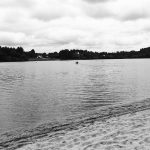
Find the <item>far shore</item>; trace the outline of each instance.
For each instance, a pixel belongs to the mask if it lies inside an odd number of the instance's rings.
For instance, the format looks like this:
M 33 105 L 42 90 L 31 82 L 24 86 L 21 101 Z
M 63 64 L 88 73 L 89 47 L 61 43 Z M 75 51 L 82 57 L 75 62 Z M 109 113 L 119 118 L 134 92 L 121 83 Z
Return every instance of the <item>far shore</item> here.
M 46 150 L 57 149 L 69 149 L 75 150 L 82 149 L 86 150 L 91 149 L 111 150 L 116 149 L 122 149 L 133 150 L 131 149 L 139 150 L 143 149 L 146 150 L 147 147 L 150 146 L 150 98 L 142 101 L 122 105 L 114 106 L 109 107 L 93 114 L 88 114 L 79 118 L 67 121 L 61 124 L 44 124 L 33 129 L 28 130 L 14 131 L 5 133 L 0 136 L 0 149 L 5 149 L 10 150 L 14 149 L 25 150 L 48 149 Z
M 45 58 L 31 58 L 27 61 L 57 61 L 61 59 L 57 59 Z
M 34 61 L 32 62 L 37 61 L 37 62 L 40 61 L 74 61 L 89 60 L 120 60 L 133 59 L 131 60 L 136 59 L 136 60 L 139 59 L 150 59 L 150 58 L 110 58 L 96 59 L 58 59 L 44 58 L 32 58 L 28 60 L 24 60 L 12 61 L 0 61 L 0 63 L 4 63 L 7 62 L 5 63 L 10 62 L 30 62 Z

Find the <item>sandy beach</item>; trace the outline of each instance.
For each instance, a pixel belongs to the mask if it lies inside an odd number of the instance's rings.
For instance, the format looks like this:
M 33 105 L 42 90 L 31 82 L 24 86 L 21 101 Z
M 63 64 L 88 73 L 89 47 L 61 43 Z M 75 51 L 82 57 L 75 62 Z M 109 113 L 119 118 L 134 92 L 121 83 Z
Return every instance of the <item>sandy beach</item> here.
M 6 149 L 29 150 L 120 150 L 118 149 L 127 150 L 149 150 L 150 148 L 150 99 L 144 101 L 122 106 L 115 107 L 113 110 L 111 107 L 111 116 L 107 109 L 107 114 L 103 114 L 104 118 L 97 116 L 96 118 L 94 115 L 93 119 L 86 119 L 86 122 L 81 121 L 76 124 L 68 125 L 61 127 L 54 128 L 54 131 L 44 133 L 39 136 L 35 136 L 19 137 L 12 140 L 9 139 L 8 141 L 4 138 L 0 144 L 2 149 Z M 0 137 L 2 138 L 4 135 Z
M 31 144 L 30 144 L 19 149 L 17 150 L 59 150 L 57 149 L 64 150 L 66 149 L 71 150 L 117 150 L 121 149 L 126 150 L 149 150 L 150 148 L 150 110 L 139 112 L 138 112 L 134 114 L 129 114 L 109 119 L 105 122 L 96 122 L 92 125 L 88 125 L 78 130 L 65 132 L 61 132 L 56 135 L 54 135 L 51 137 L 46 137 L 36 141 L 35 143 Z

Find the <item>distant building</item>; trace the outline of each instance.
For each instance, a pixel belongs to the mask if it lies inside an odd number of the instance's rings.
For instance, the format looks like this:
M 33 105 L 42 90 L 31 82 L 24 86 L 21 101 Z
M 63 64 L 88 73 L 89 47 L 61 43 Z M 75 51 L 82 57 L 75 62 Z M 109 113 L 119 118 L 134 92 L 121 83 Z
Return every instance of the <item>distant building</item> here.
M 42 59 L 43 58 L 42 55 L 38 55 L 37 58 Z

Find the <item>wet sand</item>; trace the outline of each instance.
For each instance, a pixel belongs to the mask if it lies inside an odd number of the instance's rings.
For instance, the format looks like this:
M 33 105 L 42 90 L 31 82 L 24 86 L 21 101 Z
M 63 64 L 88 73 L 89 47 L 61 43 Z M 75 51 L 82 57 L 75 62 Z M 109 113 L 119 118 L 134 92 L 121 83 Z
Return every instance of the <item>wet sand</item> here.
M 19 149 L 17 150 L 59 150 L 57 149 L 66 150 L 64 149 L 73 150 L 106 150 L 117 150 L 121 149 L 126 150 L 149 150 L 150 148 L 150 110 L 146 110 L 148 111 L 138 112 L 134 114 L 129 114 L 122 116 L 109 119 L 105 122 L 96 122 L 92 125 L 88 125 L 77 130 L 65 132 L 62 131 L 51 137 L 46 137 L 36 141 L 35 143 L 31 144 L 30 144 Z
M 102 111 L 94 115 L 89 118 L 88 117 L 69 124 L 65 124 L 60 126 L 54 127 L 49 131 L 44 126 L 44 130 L 41 130 L 39 133 L 34 131 L 35 134 L 31 133 L 33 135 L 23 134 L 27 136 L 24 136 L 21 134 L 12 138 L 12 134 L 2 135 L 0 139 L 2 140 L 0 143 L 1 149 L 6 149 L 29 150 L 66 150 L 64 149 L 71 150 L 102 150 L 120 150 L 118 149 L 127 150 L 150 150 L 150 100 L 148 99 L 143 101 L 125 105 L 115 107 L 111 107 L 106 110 L 108 111 Z

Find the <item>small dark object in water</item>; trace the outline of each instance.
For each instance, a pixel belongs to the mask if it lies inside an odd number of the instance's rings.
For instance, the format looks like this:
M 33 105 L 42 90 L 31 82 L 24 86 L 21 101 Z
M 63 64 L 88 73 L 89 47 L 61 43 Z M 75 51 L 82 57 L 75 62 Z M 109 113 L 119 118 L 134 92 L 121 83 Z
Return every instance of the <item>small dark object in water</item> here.
M 80 63 L 78 62 L 77 60 L 76 64 Z

